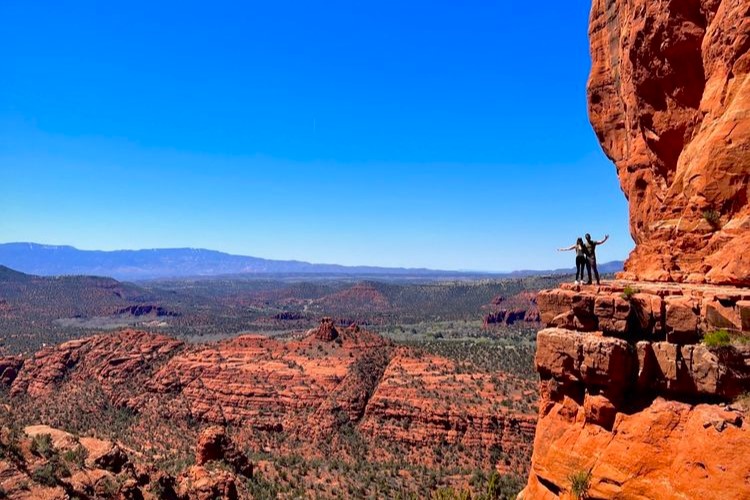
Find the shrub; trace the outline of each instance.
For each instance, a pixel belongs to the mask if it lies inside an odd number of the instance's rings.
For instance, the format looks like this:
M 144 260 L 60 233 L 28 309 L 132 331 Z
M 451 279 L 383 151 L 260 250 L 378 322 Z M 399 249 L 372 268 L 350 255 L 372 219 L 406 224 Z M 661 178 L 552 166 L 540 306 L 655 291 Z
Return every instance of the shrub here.
M 431 500 L 470 500 L 470 494 L 468 491 L 456 490 L 453 488 L 441 488 L 434 491 L 431 496 Z
M 487 485 L 487 493 L 486 498 L 489 500 L 506 500 L 515 499 L 518 493 L 523 487 L 523 482 L 519 477 L 510 475 L 501 476 L 495 471 L 493 471 L 489 478 Z
M 735 397 L 734 403 L 741 406 L 747 408 L 745 409 L 750 409 L 750 392 L 745 392 L 737 397 L 736 399 Z
M 51 436 L 50 434 L 46 433 L 44 434 L 39 434 L 33 437 L 30 446 L 30 451 L 35 455 L 49 459 L 54 455 L 55 451 Z
M 639 291 L 635 288 L 628 285 L 623 288 L 622 298 L 626 300 L 631 300 L 631 298 Z
M 703 342 L 706 346 L 711 347 L 721 347 L 729 345 L 731 342 L 731 338 L 729 332 L 724 329 L 712 331 L 705 334 L 703 338 Z
M 714 228 L 718 227 L 720 222 L 720 216 L 719 212 L 713 209 L 704 210 L 702 214 L 704 219 Z
M 579 500 L 586 499 L 590 485 L 591 472 L 580 470 L 570 475 L 569 479 L 571 483 L 571 492 L 574 497 Z
M 109 498 L 114 497 L 120 491 L 120 486 L 117 481 L 109 477 L 104 477 L 101 484 L 102 492 L 105 497 Z
M 48 462 L 48 463 L 41 466 L 34 470 L 32 474 L 32 478 L 34 481 L 43 485 L 52 487 L 57 485 L 57 478 L 55 474 L 55 469 L 53 464 Z
M 0 458 L 9 458 L 22 459 L 22 454 L 20 446 L 20 432 L 16 427 L 12 426 L 11 427 L 0 430 Z
M 82 469 L 85 465 L 85 461 L 88 456 L 88 452 L 85 447 L 79 444 L 76 448 L 71 449 L 67 450 L 63 453 L 63 459 L 68 462 L 73 464 Z

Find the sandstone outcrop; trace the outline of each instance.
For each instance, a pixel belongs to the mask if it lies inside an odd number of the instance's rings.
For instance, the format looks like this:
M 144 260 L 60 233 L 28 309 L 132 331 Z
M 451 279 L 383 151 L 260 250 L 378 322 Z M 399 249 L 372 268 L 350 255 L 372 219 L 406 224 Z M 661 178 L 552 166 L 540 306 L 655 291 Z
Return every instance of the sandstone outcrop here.
M 23 364 L 23 359 L 19 357 L 0 357 L 0 386 L 9 387 L 15 379 Z
M 637 246 L 626 262 L 624 278 L 652 281 L 705 282 L 716 284 L 750 285 L 750 275 L 750 137 L 750 0 L 593 0 L 590 23 L 592 67 L 588 87 L 589 116 L 606 155 L 615 163 L 621 186 L 630 203 L 630 229 Z
M 599 287 L 564 285 L 559 289 L 540 292 L 538 301 L 545 328 L 538 333 L 536 363 L 540 378 L 540 406 L 530 478 L 522 497 L 537 499 L 571 498 L 573 474 L 588 474 L 588 498 L 750 498 L 749 456 L 750 450 L 750 332 L 742 321 L 750 289 L 724 286 L 631 282 L 611 282 Z M 702 339 L 719 329 L 725 329 L 725 345 L 707 345 Z
M 625 264 L 624 280 L 597 287 L 565 286 L 538 294 L 538 304 L 544 329 L 538 333 L 536 368 L 540 375 L 540 409 L 529 481 L 521 497 L 531 499 L 574 498 L 609 498 L 750 498 L 750 423 L 750 321 L 750 268 L 750 71 L 750 0 L 594 0 L 590 20 L 592 66 L 588 89 L 589 118 L 606 154 L 615 163 L 620 183 L 630 205 L 630 231 L 637 245 Z
M 315 330 L 315 338 L 322 341 L 329 342 L 334 340 L 339 337 L 339 333 L 334 324 L 333 318 L 326 317 L 321 320 L 320 326 Z
M 513 411 L 510 403 L 515 396 L 509 394 L 497 399 L 496 377 L 513 377 L 509 374 L 461 373 L 453 363 L 445 359 L 417 355 L 402 349 L 395 355 L 385 371 L 366 409 L 360 428 L 365 434 L 388 441 L 407 444 L 406 453 L 410 453 L 415 461 L 422 462 L 432 448 L 440 443 L 459 444 L 469 449 L 481 450 L 489 455 L 491 450 L 499 450 L 504 456 L 503 462 L 490 464 L 507 472 L 517 472 L 525 469 L 529 456 L 529 449 L 523 444 L 534 438 L 535 415 Z
M 183 346 L 183 342 L 161 335 L 145 335 L 140 331 L 126 330 L 113 335 L 100 335 L 72 341 L 56 346 L 45 348 L 26 361 L 11 387 L 11 395 L 25 394 L 36 397 L 48 395 L 64 380 L 70 381 L 94 380 L 102 383 L 102 387 L 113 390 L 131 383 L 136 379 L 145 377 L 148 368 L 166 360 Z
M 228 500 L 237 500 L 239 497 L 236 478 L 231 474 L 226 471 L 220 470 L 211 470 L 205 467 L 199 466 L 193 466 L 178 477 L 175 483 L 173 498 L 184 500 L 213 500 L 217 499 Z
M 91 499 L 156 500 L 162 499 L 193 500 L 240 499 L 240 475 L 249 479 L 252 475 L 252 466 L 246 456 L 237 450 L 222 428 L 211 427 L 202 432 L 197 448 L 197 464 L 174 476 L 153 469 L 151 464 L 134 464 L 128 455 L 116 442 L 90 437 L 80 437 L 46 425 L 26 426 L 22 437 L 16 436 L 6 427 L 0 428 L 0 488 L 4 498 L 63 500 L 69 498 Z M 210 465 L 213 460 L 222 462 L 235 471 Z M 45 442 L 44 448 L 35 447 L 34 442 Z M 246 493 L 241 498 L 249 497 Z
M 218 426 L 212 426 L 201 432 L 196 449 L 196 464 L 201 466 L 211 461 L 221 461 L 233 468 L 235 472 L 249 478 L 253 476 L 253 465 L 249 460 L 242 452 L 238 450 L 233 442 L 227 434 L 225 428 Z
M 160 486 L 179 492 L 188 483 L 214 484 L 218 490 L 231 491 L 231 486 L 213 472 L 211 461 L 223 461 L 241 475 L 253 474 L 251 463 L 240 463 L 236 450 L 248 447 L 263 449 L 269 440 L 296 443 L 314 454 L 320 440 L 336 444 L 340 436 L 355 429 L 371 443 L 385 442 L 398 453 L 413 449 L 412 463 L 433 464 L 439 455 L 440 444 L 457 445 L 479 466 L 526 472 L 533 438 L 536 390 L 516 390 L 529 384 L 508 374 L 490 374 L 468 369 L 452 360 L 393 345 L 390 341 L 357 326 L 341 327 L 326 318 L 317 329 L 283 340 L 257 335 L 245 335 L 213 343 L 186 344 L 167 337 L 130 330 L 91 337 L 44 349 L 25 362 L 9 388 L 13 397 L 53 399 L 70 408 L 79 408 L 73 418 L 86 419 L 101 406 L 137 416 L 144 426 L 140 431 L 153 438 L 161 424 L 169 435 L 157 439 L 184 442 L 184 437 L 171 435 L 207 423 L 209 427 L 198 439 L 196 469 Z M 99 458 L 95 466 L 113 472 L 119 468 L 117 449 L 90 455 Z M 234 444 L 229 441 L 223 427 L 232 425 Z M 88 398 L 96 392 L 96 400 L 80 406 L 80 400 Z M 285 452 L 301 452 L 296 447 Z
M 27 426 L 21 435 L 14 434 L 9 428 L 3 427 L 0 434 L 0 482 L 4 498 L 35 499 L 100 498 L 144 499 L 144 493 L 136 478 L 132 464 L 126 454 L 114 442 L 92 438 L 80 438 L 64 431 L 44 425 Z M 103 463 L 100 458 L 118 456 L 117 464 L 114 468 L 112 462 Z M 43 449 L 37 443 L 46 443 Z
M 501 310 L 485 315 L 483 323 L 484 328 L 488 328 L 493 325 L 501 324 L 507 326 L 509 326 L 521 321 L 528 321 L 529 322 L 536 321 L 536 317 L 532 316 L 527 320 L 527 311 L 523 309 L 514 309 L 510 310 L 502 309 Z

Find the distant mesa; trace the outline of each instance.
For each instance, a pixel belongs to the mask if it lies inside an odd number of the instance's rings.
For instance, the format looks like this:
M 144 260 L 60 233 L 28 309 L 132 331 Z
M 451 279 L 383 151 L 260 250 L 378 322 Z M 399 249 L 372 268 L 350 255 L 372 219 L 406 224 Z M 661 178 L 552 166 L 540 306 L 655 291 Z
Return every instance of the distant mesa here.
M 498 295 L 491 300 L 490 305 L 485 307 L 490 309 L 489 313 L 485 314 L 483 321 L 483 327 L 486 329 L 496 326 L 510 326 L 520 322 L 531 323 L 537 323 L 541 320 L 537 304 L 536 292 L 522 292 L 508 298 Z
M 160 306 L 148 305 L 134 305 L 119 309 L 115 313 L 115 315 L 119 315 L 128 314 L 136 317 L 153 315 L 159 317 L 176 317 L 180 316 L 180 313 L 168 310 Z
M 484 327 L 487 328 L 493 325 L 504 325 L 509 326 L 521 321 L 526 321 L 527 311 L 523 309 L 518 309 L 508 310 L 504 309 L 499 311 L 485 315 L 484 320 Z

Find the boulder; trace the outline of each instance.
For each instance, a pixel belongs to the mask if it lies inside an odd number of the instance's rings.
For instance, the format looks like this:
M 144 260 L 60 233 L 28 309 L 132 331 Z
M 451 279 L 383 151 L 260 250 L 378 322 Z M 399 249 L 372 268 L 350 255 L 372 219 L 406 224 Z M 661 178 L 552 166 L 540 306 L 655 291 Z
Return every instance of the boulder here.
M 678 344 L 695 343 L 699 338 L 699 330 L 700 312 L 699 307 L 696 301 L 690 297 L 678 296 L 674 296 L 665 298 L 665 323 L 667 339 L 669 342 Z

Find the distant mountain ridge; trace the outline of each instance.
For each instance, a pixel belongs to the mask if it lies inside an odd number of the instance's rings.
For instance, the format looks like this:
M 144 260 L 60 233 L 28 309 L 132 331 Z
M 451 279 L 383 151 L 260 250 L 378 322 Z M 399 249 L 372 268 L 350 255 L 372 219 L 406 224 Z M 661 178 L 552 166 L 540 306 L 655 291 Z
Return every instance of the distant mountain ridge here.
M 556 273 L 569 273 L 569 269 L 550 271 L 518 271 L 510 273 L 493 273 L 433 270 L 422 268 L 392 268 L 372 266 L 346 266 L 334 264 L 318 264 L 294 260 L 274 260 L 255 257 L 234 255 L 212 250 L 187 248 L 101 251 L 97 250 L 81 250 L 71 246 L 61 246 L 32 243 L 0 243 L 0 264 L 25 273 L 43 276 L 70 275 L 88 275 L 113 277 L 119 280 L 150 280 L 154 279 L 230 275 L 312 274 L 325 275 L 389 275 L 449 277 L 473 275 L 482 276 L 518 277 Z M 622 261 L 600 265 L 601 272 L 612 272 L 622 269 Z
M 467 274 L 450 271 L 438 271 L 426 269 L 390 268 L 371 266 L 346 266 L 334 264 L 317 264 L 293 260 L 274 260 L 248 256 L 233 255 L 213 250 L 186 248 L 102 251 L 96 250 L 81 250 L 71 246 L 59 246 L 34 243 L 0 243 L 0 264 L 25 273 L 43 276 L 66 275 L 86 275 L 107 276 L 122 280 L 145 280 L 165 278 L 243 274 L 358 274 L 452 275 Z

